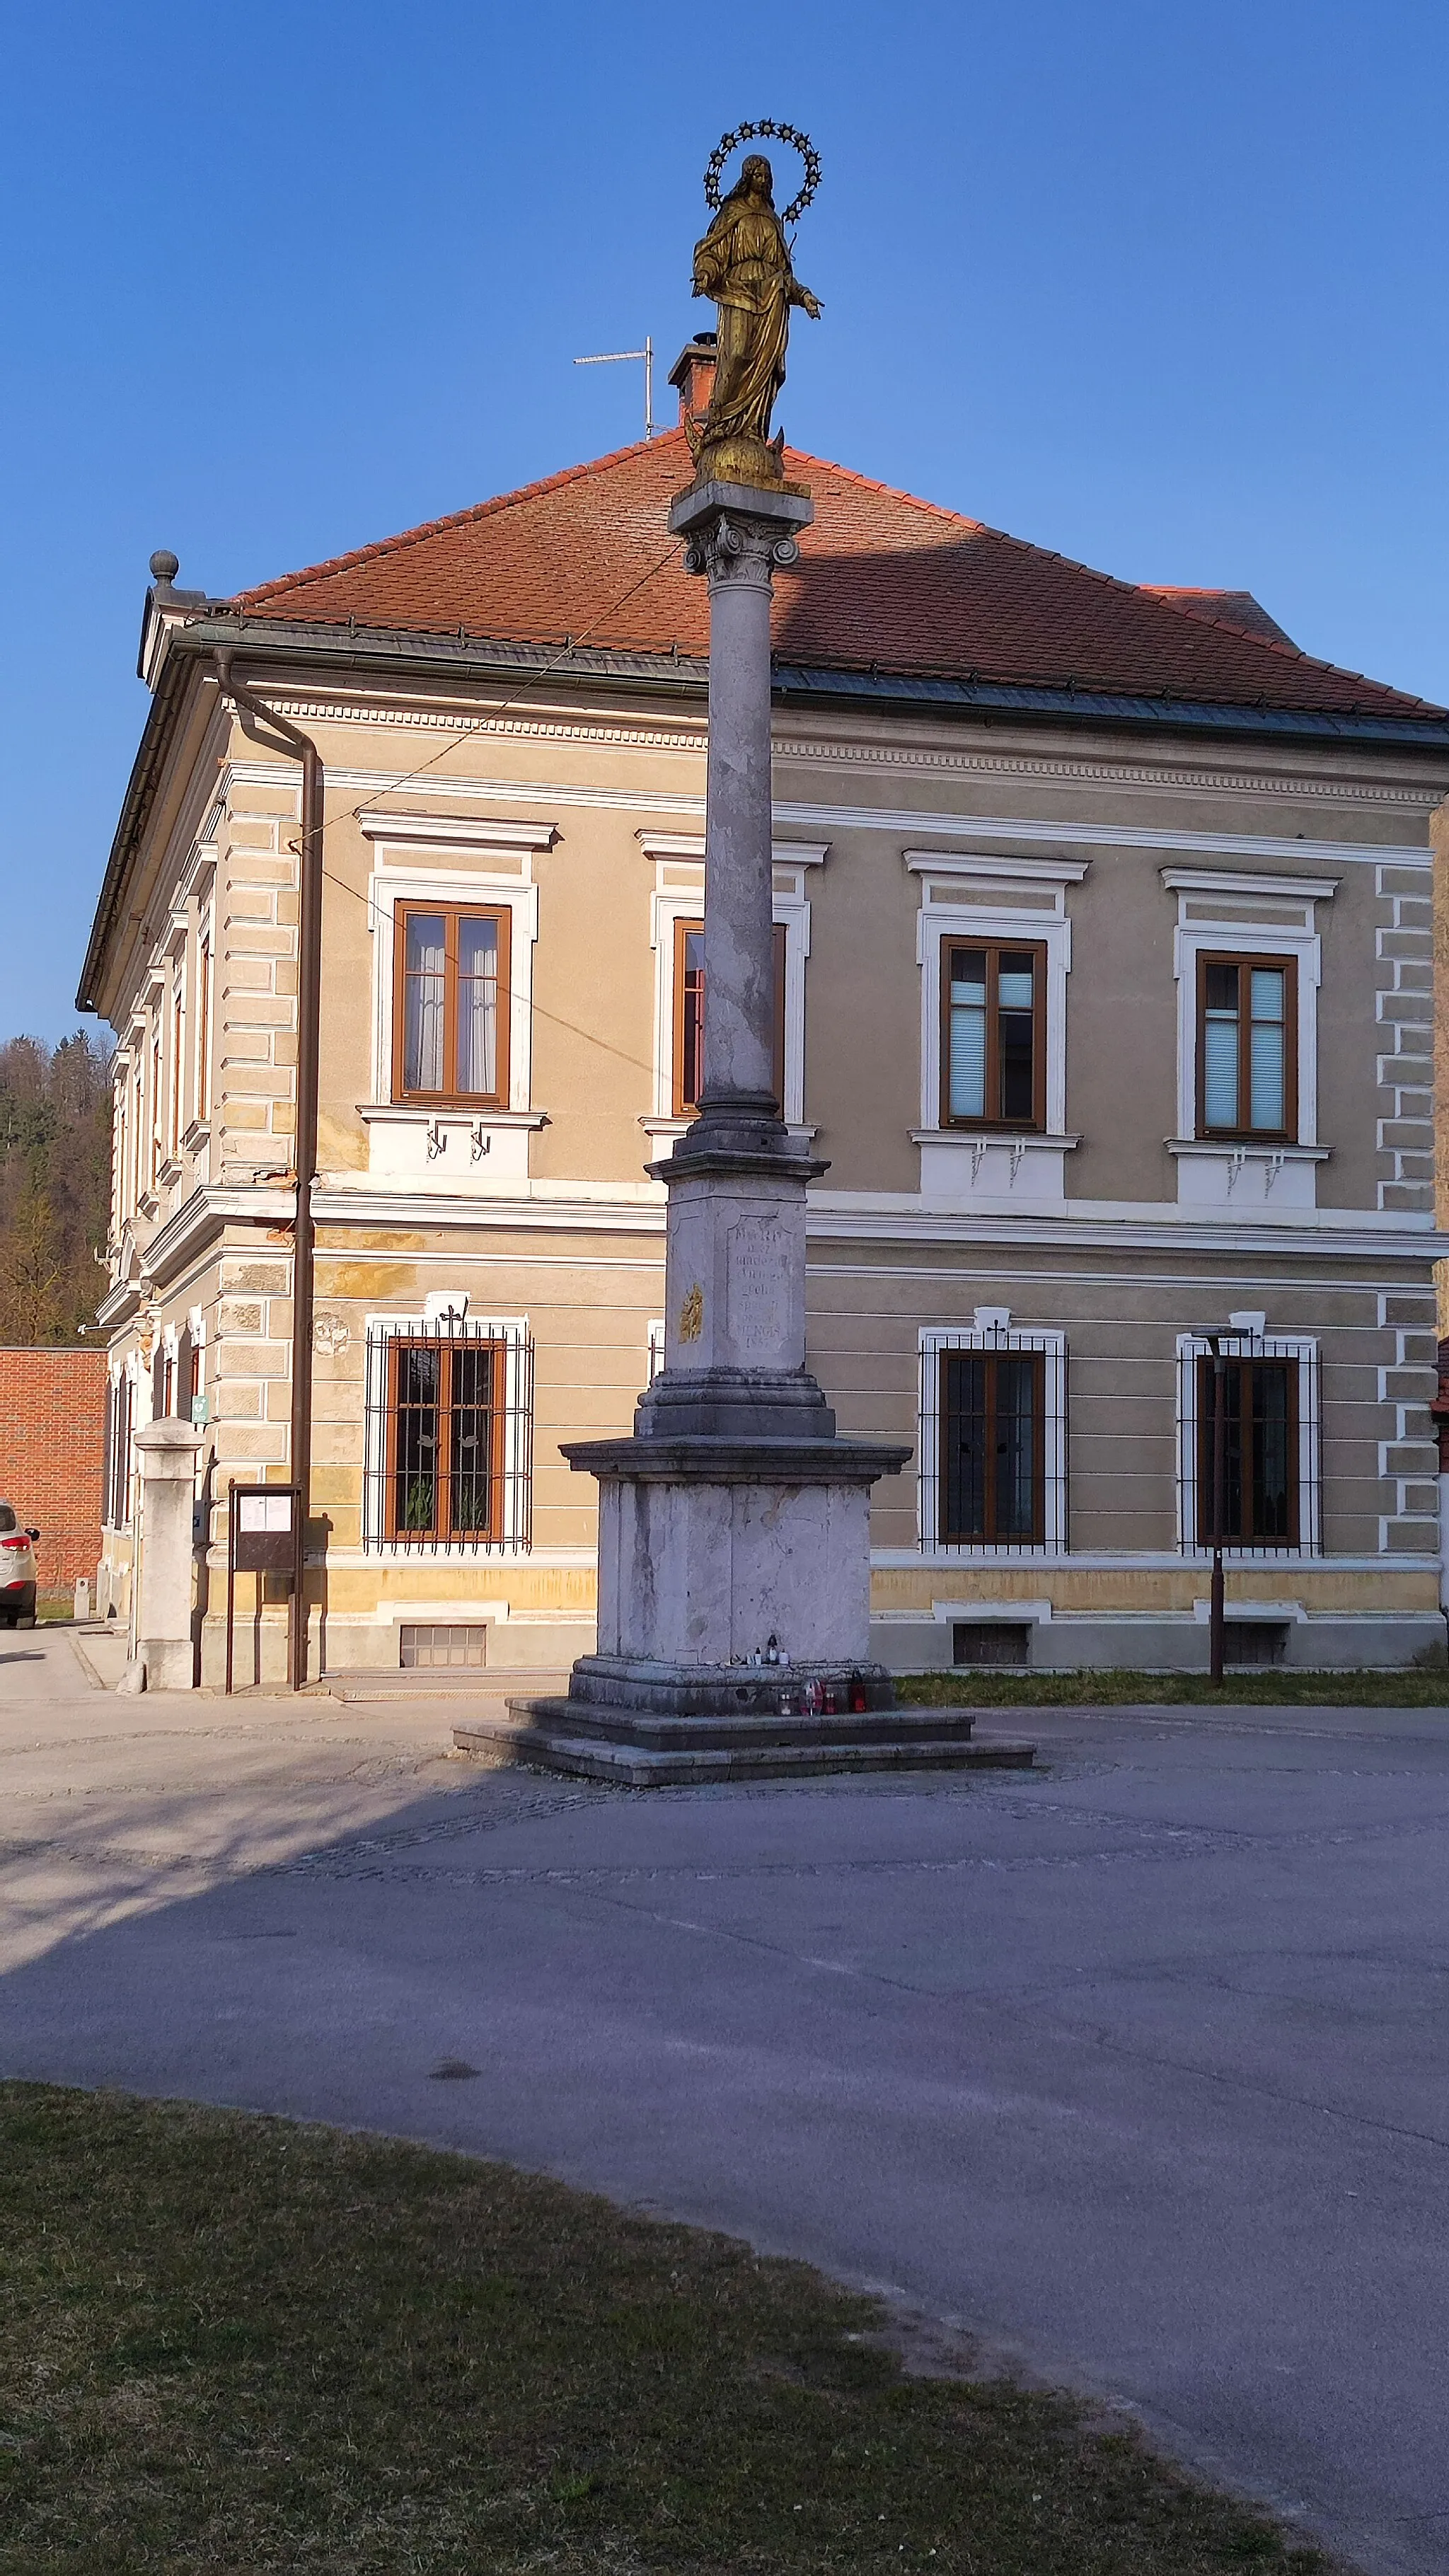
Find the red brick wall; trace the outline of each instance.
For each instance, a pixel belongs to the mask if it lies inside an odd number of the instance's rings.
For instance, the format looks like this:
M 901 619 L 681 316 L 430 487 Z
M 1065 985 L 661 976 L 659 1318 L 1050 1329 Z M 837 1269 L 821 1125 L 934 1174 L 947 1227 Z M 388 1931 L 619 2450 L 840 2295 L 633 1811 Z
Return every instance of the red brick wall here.
M 78 1575 L 94 1580 L 100 1550 L 105 1398 L 107 1363 L 104 1348 L 0 1348 L 0 1497 L 13 1504 L 21 1524 L 39 1526 L 42 1535 L 36 1554 L 40 1590 L 69 1591 Z

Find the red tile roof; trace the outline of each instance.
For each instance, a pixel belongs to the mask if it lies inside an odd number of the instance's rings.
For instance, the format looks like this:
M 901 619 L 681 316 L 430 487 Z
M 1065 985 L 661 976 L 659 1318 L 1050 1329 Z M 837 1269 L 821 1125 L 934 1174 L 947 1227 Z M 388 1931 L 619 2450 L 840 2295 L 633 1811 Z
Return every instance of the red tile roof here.
M 830 463 L 787 449 L 787 475 L 809 486 L 817 510 L 796 570 L 777 576 L 773 642 L 779 660 L 807 664 L 1312 711 L 1406 716 L 1426 712 L 1424 702 L 1319 661 L 1231 616 L 1213 613 L 1213 593 L 1168 593 L 1124 583 Z M 455 515 L 241 594 L 235 604 L 251 617 L 423 632 L 464 631 L 489 640 L 703 654 L 707 646 L 706 584 L 685 574 L 666 525 L 669 500 L 692 479 L 685 433 L 677 429 Z

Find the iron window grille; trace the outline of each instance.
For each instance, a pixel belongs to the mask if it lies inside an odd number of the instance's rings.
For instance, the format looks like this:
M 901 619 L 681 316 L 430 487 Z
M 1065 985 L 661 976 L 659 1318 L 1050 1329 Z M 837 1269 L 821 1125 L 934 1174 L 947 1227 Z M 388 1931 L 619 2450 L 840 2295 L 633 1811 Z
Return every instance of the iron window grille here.
M 1066 1359 L 1063 1333 L 996 1322 L 968 1328 L 928 1328 L 921 1333 L 918 1444 L 919 1544 L 925 1554 L 981 1557 L 1047 1555 L 1065 1551 L 1067 1518 Z
M 1321 1371 L 1318 1344 L 1308 1337 L 1224 1331 L 1218 1342 L 1225 1359 L 1225 1481 L 1224 1552 L 1247 1559 L 1317 1555 L 1322 1548 Z M 1179 1546 L 1185 1555 L 1203 1555 L 1212 1548 L 1214 1495 L 1214 1370 L 1210 1344 L 1202 1336 L 1182 1335 L 1178 1341 L 1177 1374 Z
M 364 1547 L 451 1555 L 526 1552 L 532 1543 L 533 1342 L 525 1322 L 454 1318 L 436 1325 L 390 1320 L 370 1326 L 367 1339 Z

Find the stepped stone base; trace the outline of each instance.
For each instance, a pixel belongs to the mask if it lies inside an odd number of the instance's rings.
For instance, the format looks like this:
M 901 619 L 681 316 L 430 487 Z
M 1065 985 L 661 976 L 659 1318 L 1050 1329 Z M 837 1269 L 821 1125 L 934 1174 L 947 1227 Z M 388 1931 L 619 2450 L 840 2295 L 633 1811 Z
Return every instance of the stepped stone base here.
M 897 1708 L 889 1677 L 881 1668 L 793 1668 L 786 1674 L 751 1669 L 646 1671 L 619 1658 L 581 1658 L 567 1697 L 517 1697 L 483 1707 L 453 1733 L 457 1752 L 636 1787 L 807 1777 L 838 1773 L 1032 1766 L 1036 1754 L 1032 1744 L 1006 1739 L 973 1740 L 974 1713 L 962 1708 Z M 863 1687 L 867 1708 L 826 1714 L 779 1713 L 780 1688 L 796 1689 L 814 1677 L 844 1689 L 852 1678 Z

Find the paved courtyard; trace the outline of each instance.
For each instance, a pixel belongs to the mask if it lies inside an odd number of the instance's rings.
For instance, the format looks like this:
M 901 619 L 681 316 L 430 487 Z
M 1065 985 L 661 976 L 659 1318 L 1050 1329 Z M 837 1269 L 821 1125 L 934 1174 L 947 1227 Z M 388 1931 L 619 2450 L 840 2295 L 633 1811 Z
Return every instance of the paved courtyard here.
M 1449 2570 L 1449 1711 L 1033 1712 L 1041 1773 L 638 1795 L 474 1768 L 446 1757 L 460 1705 L 111 1697 L 115 1640 L 50 1631 L 0 1641 L 0 2072 L 311 2115 L 507 2157 L 663 2212 L 720 2225 L 977 2331 L 1039 2372 L 1125 2400 L 1178 2452 L 1302 2517 L 1384 2576 Z

